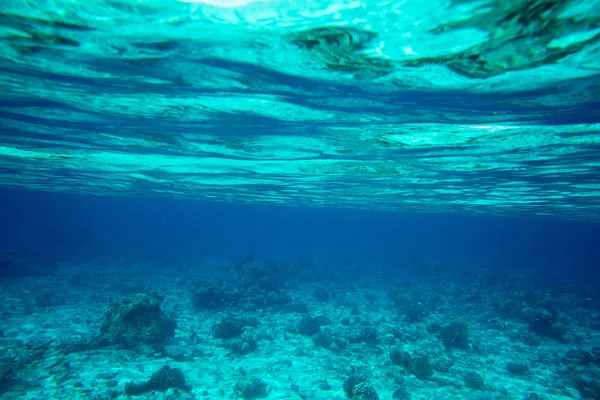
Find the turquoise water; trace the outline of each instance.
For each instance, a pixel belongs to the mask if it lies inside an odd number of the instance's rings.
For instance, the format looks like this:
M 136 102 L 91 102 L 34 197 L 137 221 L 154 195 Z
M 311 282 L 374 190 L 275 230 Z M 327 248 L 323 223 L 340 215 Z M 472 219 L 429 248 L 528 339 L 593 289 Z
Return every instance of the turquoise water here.
M 600 75 L 600 0 L 447 0 L 365 1 L 185 0 L 0 0 L 0 400 L 254 400 L 258 399 L 323 400 L 600 400 Z
M 83 193 L 219 199 L 227 201 L 436 212 L 449 212 L 596 220 L 600 219 L 600 1 L 250 1 L 217 5 L 218 1 L 42 1 L 4 0 L 0 12 L 0 185 L 11 187 Z

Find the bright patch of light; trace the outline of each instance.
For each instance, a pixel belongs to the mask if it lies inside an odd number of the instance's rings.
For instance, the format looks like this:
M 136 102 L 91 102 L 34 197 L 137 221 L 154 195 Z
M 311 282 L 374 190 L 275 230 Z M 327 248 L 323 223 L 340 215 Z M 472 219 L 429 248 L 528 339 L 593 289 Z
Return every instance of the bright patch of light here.
M 220 7 L 227 8 L 231 8 L 245 6 L 249 4 L 254 3 L 265 1 L 266 0 L 179 0 L 180 2 L 189 3 L 202 4 Z
M 404 46 L 402 49 L 403 53 L 407 55 L 418 55 L 418 53 L 413 50 L 411 46 Z

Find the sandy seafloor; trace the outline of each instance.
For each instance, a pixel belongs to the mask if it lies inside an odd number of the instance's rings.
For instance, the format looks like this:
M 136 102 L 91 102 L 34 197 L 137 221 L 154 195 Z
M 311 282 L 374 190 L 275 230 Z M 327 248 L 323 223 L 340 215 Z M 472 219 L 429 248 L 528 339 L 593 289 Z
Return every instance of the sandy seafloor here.
M 346 399 L 342 384 L 348 376 L 357 373 L 366 377 L 382 399 L 539 399 L 556 400 L 581 398 L 576 382 L 585 382 L 593 388 L 599 376 L 600 330 L 598 300 L 548 285 L 534 288 L 527 277 L 513 272 L 504 276 L 493 272 L 464 275 L 455 272 L 411 274 L 410 278 L 370 276 L 312 282 L 286 282 L 282 288 L 299 307 L 246 306 L 216 310 L 197 310 L 192 305 L 192 294 L 196 287 L 216 278 L 189 271 L 155 268 L 123 268 L 119 265 L 63 265 L 55 275 L 48 277 L 26 277 L 0 281 L 0 301 L 2 305 L 0 340 L 4 360 L 12 363 L 2 386 L 2 399 L 237 399 L 233 386 L 243 377 L 256 377 L 266 382 L 268 399 Z M 62 344 L 89 339 L 98 332 L 108 304 L 144 290 L 156 290 L 165 297 L 161 308 L 178 322 L 175 337 L 160 345 L 144 345 L 129 349 L 110 347 L 67 353 Z M 531 333 L 527 322 L 502 311 L 509 300 L 531 302 L 516 307 L 536 306 L 559 310 L 559 319 L 569 330 L 559 338 Z M 122 392 L 127 383 L 144 381 L 166 364 L 182 370 L 191 389 L 189 393 L 176 389 L 128 397 Z M 366 328 L 374 328 L 378 334 L 374 340 L 324 348 L 316 345 L 311 337 L 297 333 L 298 322 L 306 315 L 324 317 L 321 329 L 332 333 L 335 338 L 347 338 Z M 224 318 L 244 320 L 244 332 L 257 339 L 257 349 L 249 354 L 234 355 L 211 335 L 212 327 Z M 454 364 L 444 372 L 437 369 L 428 379 L 418 379 L 405 368 L 392 363 L 390 354 L 393 349 L 428 356 L 434 366 Z M 444 326 L 455 320 L 467 322 L 469 347 L 464 349 L 446 348 L 432 325 Z M 476 389 L 467 387 L 463 378 L 470 370 L 484 378 L 484 388 Z M 524 363 L 530 370 L 520 376 L 506 371 L 508 362 Z M 325 289 L 330 299 L 316 300 L 315 288 Z M 45 293 L 47 302 L 35 297 Z

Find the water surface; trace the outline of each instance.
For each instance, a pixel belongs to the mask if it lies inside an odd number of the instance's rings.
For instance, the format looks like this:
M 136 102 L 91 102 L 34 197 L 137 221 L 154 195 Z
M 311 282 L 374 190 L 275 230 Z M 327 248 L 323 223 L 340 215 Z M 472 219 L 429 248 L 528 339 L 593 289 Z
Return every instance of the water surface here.
M 1 2 L 0 21 L 0 185 L 11 187 L 82 193 L 212 199 L 222 201 L 414 211 L 526 216 L 595 220 L 600 218 L 600 1 L 418 1 L 264 1 L 219 5 L 169 0 L 131 1 L 66 1 L 12 0 Z

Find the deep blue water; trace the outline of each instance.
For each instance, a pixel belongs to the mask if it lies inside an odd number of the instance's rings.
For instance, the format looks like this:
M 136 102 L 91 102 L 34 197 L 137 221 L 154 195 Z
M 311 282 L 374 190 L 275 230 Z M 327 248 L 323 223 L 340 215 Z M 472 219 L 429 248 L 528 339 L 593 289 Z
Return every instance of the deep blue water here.
M 444 263 L 447 267 L 476 271 L 494 269 L 538 272 L 539 279 L 565 276 L 583 283 L 600 282 L 600 225 L 582 222 L 459 215 L 399 213 L 356 210 L 234 204 L 173 199 L 108 197 L 9 190 L 2 190 L 2 197 L 0 242 L 3 248 L 17 248 L 39 252 L 56 262 L 83 262 L 103 257 L 123 258 L 132 263 L 150 261 L 161 262 L 167 268 L 177 269 L 179 263 L 192 264 L 203 270 L 203 261 L 211 257 L 220 257 L 233 262 L 252 252 L 260 257 L 282 260 L 302 258 L 315 261 L 320 268 L 336 268 L 342 270 L 355 263 L 371 273 L 374 265 L 402 273 L 403 263 L 416 263 L 424 259 L 429 263 Z

